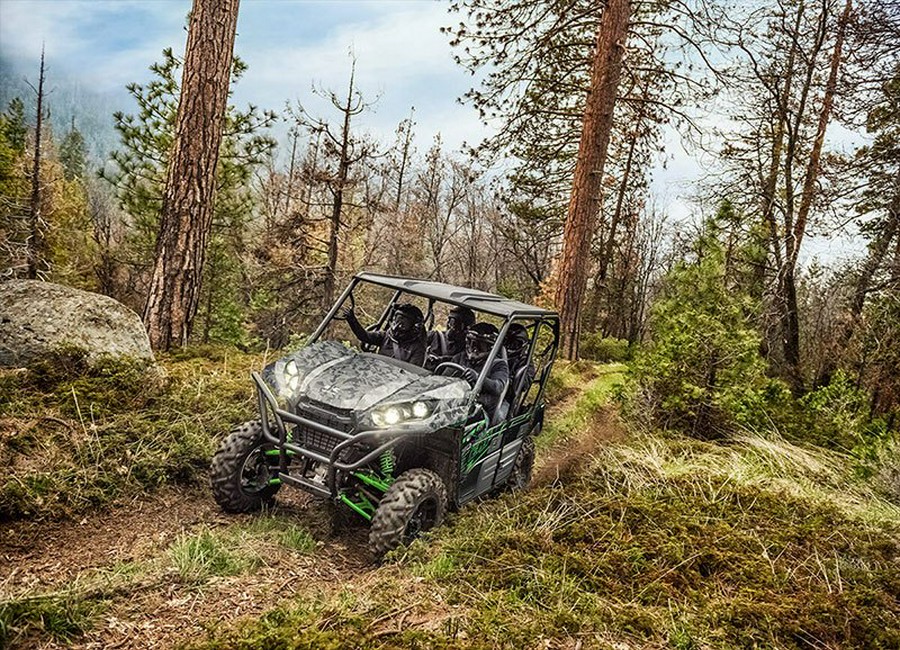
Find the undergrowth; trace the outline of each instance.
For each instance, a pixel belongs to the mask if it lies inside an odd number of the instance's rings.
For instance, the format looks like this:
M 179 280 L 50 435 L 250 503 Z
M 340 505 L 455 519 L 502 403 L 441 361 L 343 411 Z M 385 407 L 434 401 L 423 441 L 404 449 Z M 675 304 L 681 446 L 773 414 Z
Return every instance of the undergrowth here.
M 895 648 L 900 643 L 900 509 L 855 472 L 848 456 L 837 452 L 749 434 L 718 444 L 676 434 L 634 434 L 627 440 L 592 451 L 593 459 L 580 475 L 468 507 L 431 535 L 395 553 L 364 587 L 348 585 L 326 597 L 307 594 L 257 620 L 240 621 L 192 648 L 342 648 L 681 648 Z M 578 367 L 563 366 L 562 387 L 577 379 L 587 385 L 583 393 L 555 412 L 545 429 L 559 446 L 596 423 L 591 417 L 611 390 L 594 368 L 589 380 Z
M 0 463 L 6 470 L 0 482 L 0 520 L 28 517 L 73 515 L 166 483 L 202 481 L 216 440 L 236 422 L 248 419 L 255 406 L 248 374 L 262 365 L 262 358 L 233 351 L 214 350 L 213 360 L 184 352 L 163 360 L 159 367 L 134 361 L 103 359 L 89 366 L 78 349 L 64 349 L 29 370 L 0 370 Z

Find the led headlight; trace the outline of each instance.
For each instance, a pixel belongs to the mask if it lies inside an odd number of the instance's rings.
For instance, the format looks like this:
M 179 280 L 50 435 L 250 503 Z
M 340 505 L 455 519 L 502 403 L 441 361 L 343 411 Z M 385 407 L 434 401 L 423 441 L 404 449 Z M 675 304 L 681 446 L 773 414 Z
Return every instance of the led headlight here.
M 434 409 L 433 403 L 419 400 L 414 402 L 388 405 L 374 409 L 371 413 L 371 421 L 378 427 L 388 427 L 427 419 L 432 413 Z
M 284 367 L 285 382 L 290 391 L 292 392 L 296 391 L 299 386 L 301 379 L 299 369 L 295 361 L 292 359 L 286 363 Z

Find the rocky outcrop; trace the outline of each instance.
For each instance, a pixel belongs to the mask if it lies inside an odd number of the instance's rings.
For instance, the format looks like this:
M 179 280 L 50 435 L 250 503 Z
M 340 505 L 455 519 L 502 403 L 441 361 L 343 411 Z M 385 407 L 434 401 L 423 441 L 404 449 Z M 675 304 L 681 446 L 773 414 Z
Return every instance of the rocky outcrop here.
M 145 329 L 137 314 L 119 302 L 109 297 L 47 282 L 28 280 L 0 281 L 0 367 L 22 367 L 60 346 L 70 345 L 86 349 L 88 361 L 102 355 L 125 356 L 153 361 L 153 356 Z

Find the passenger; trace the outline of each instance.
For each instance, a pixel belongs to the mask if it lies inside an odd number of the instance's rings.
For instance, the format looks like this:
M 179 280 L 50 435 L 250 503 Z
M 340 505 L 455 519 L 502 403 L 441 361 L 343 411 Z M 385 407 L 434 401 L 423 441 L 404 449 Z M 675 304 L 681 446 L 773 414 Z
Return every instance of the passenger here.
M 511 385 L 505 399 L 512 404 L 516 397 L 517 391 L 525 390 L 531 385 L 536 374 L 535 366 L 527 360 L 530 340 L 526 329 L 522 324 L 512 323 L 509 327 L 503 343 L 507 353 L 507 359 L 511 381 L 518 385 Z M 523 372 L 523 376 L 518 379 L 518 373 L 522 368 L 526 368 Z
M 475 314 L 468 308 L 460 306 L 455 306 L 450 311 L 447 318 L 447 327 L 446 331 L 435 330 L 429 334 L 429 343 L 426 367 L 433 369 L 439 364 L 450 360 L 465 349 L 466 335 L 467 329 L 475 323 Z
M 423 312 L 413 304 L 404 303 L 395 305 L 387 331 L 368 331 L 360 323 L 352 306 L 344 310 L 342 314 L 355 335 L 362 343 L 377 346 L 379 354 L 387 356 L 416 365 L 423 366 L 426 357 L 427 345 Z
M 451 362 L 461 366 L 465 372 L 464 377 L 470 386 L 474 386 L 482 370 L 499 333 L 496 327 L 489 323 L 478 323 L 468 328 L 465 341 L 465 349 L 452 358 Z M 506 361 L 498 356 L 493 362 L 482 385 L 481 391 L 477 399 L 483 406 L 489 417 L 493 417 L 503 396 L 503 392 L 509 381 L 509 368 Z

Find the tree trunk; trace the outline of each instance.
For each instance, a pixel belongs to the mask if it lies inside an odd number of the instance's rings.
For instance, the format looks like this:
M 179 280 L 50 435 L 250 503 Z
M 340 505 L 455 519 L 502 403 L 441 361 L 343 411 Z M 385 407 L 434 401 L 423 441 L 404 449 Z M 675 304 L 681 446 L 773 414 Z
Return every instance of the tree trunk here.
M 44 51 L 42 47 L 40 70 L 37 93 L 37 108 L 32 176 L 31 183 L 32 187 L 29 217 L 30 231 L 27 250 L 27 279 L 38 279 L 46 263 L 46 240 L 44 234 L 44 225 L 41 213 L 40 173 L 41 151 L 41 144 L 43 109 L 43 89 L 45 64 Z
M 852 0 L 847 0 L 842 13 L 838 20 L 834 48 L 831 56 L 829 74 L 818 119 L 817 128 L 805 174 L 796 221 L 787 234 L 786 245 L 786 255 L 781 276 L 782 333 L 788 378 L 795 395 L 803 392 L 803 380 L 801 368 L 799 320 L 795 281 L 795 271 L 800 248 L 804 235 L 820 169 L 820 161 L 825 135 L 831 116 L 846 29 L 852 7 Z
M 560 312 L 563 355 L 569 359 L 577 359 L 581 311 L 587 276 L 591 240 L 601 202 L 600 193 L 612 122 L 632 6 L 631 0 L 609 0 L 600 20 L 592 66 L 590 89 L 587 97 L 570 201 L 564 231 L 563 249 L 559 262 L 557 275 L 556 304 Z
M 847 0 L 842 13 L 838 21 L 834 48 L 830 63 L 830 69 L 817 126 L 817 130 L 805 175 L 800 204 L 794 229 L 794 239 L 792 257 L 789 262 L 791 266 L 795 266 L 801 243 L 805 230 L 820 169 L 820 159 L 827 127 L 830 122 L 840 65 L 842 58 L 842 49 L 847 25 L 852 7 L 852 0 Z
M 194 0 L 191 14 L 174 143 L 168 166 L 156 250 L 156 258 L 143 317 L 154 349 L 166 350 L 175 344 L 187 344 L 198 305 L 207 242 L 212 222 L 216 172 L 225 117 L 239 4 L 239 0 Z

